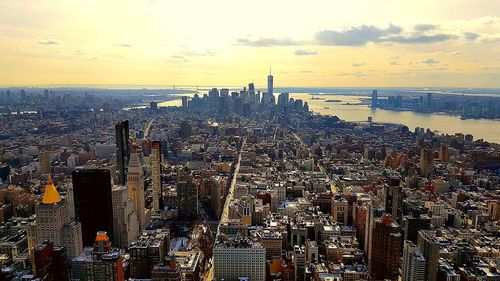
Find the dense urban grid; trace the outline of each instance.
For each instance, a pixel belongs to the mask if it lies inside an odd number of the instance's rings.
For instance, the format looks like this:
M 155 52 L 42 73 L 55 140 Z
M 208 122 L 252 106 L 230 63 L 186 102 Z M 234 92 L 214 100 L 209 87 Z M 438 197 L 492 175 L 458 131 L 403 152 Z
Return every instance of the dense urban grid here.
M 2 91 L 0 99 L 4 105 L 0 119 L 0 280 L 186 280 L 254 280 L 390 280 L 419 281 L 500 280 L 500 145 L 474 139 L 471 134 L 440 135 L 422 127 L 411 131 L 404 125 L 367 122 L 345 122 L 334 116 L 321 116 L 310 111 L 307 102 L 291 99 L 288 93 L 274 93 L 273 77 L 270 73 L 267 88 L 262 93 L 251 83 L 240 91 L 213 88 L 207 94 L 182 97 L 182 106 L 159 107 L 153 96 L 148 107 L 136 107 L 137 92 L 109 95 L 88 91 L 83 92 L 31 89 Z M 382 101 L 372 92 L 372 107 L 387 107 L 396 102 L 400 105 L 407 102 L 397 97 Z M 428 111 L 438 107 L 429 94 L 425 100 L 415 102 L 416 106 Z M 498 113 L 492 109 L 480 111 L 497 117 Z

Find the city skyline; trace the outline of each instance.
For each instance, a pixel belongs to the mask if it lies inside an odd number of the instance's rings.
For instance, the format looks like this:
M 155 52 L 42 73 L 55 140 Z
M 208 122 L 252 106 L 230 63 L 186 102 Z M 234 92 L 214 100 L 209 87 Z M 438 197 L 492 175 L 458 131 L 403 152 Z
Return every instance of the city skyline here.
M 60 2 L 47 0 L 42 2 L 28 1 L 19 2 L 7 1 L 0 4 L 0 10 L 5 10 L 4 23 L 0 27 L 0 58 L 4 62 L 0 72 L 0 86 L 83 85 L 239 85 L 254 78 L 256 85 L 264 86 L 267 82 L 261 74 L 272 64 L 276 87 L 456 87 L 499 88 L 500 84 L 497 78 L 500 73 L 500 3 L 492 1 L 467 1 L 459 0 L 410 2 L 406 1 L 358 1 L 347 3 L 324 1 L 286 3 L 280 0 L 269 3 L 258 1 L 244 7 L 229 1 L 208 2 L 190 1 L 172 4 L 165 1 L 137 1 L 118 5 L 112 1 L 82 1 Z

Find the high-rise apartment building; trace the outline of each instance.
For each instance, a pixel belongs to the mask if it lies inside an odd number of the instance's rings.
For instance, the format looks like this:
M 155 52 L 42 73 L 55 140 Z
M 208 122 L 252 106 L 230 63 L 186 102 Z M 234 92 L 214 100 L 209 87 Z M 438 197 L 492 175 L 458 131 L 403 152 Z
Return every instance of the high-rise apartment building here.
M 162 196 L 161 179 L 161 143 L 158 141 L 154 141 L 152 145 L 151 156 L 151 169 L 152 185 L 153 189 L 152 194 L 153 201 L 152 202 L 152 206 L 153 212 L 157 212 L 161 211 L 160 208 L 160 200 L 163 200 Z
M 99 231 L 105 231 L 113 237 L 113 217 L 112 194 L 111 175 L 109 169 L 80 168 L 72 171 L 73 190 L 76 218 L 81 222 L 82 230 L 83 246 L 89 246 L 93 245 L 95 238 L 95 234 Z
M 128 190 L 126 186 L 114 186 L 112 190 L 113 214 L 113 224 L 114 244 L 120 247 L 128 247 L 139 235 L 139 224 L 135 210 L 133 201 L 128 196 Z
M 130 153 L 129 130 L 129 124 L 128 120 L 118 122 L 115 126 L 115 134 L 117 151 L 116 158 L 117 164 L 118 182 L 120 185 L 124 185 L 126 181 L 127 177 L 127 167 L 129 159 Z
M 127 182 L 129 197 L 134 203 L 135 212 L 136 212 L 139 223 L 139 229 L 142 230 L 146 228 L 147 224 L 145 217 L 145 208 L 144 185 L 144 177 L 142 164 L 141 164 L 135 141 L 133 141 L 131 148 L 130 158 L 128 167 L 127 178 Z
M 198 188 L 196 184 L 192 180 L 191 175 L 178 175 L 179 178 L 177 184 L 177 203 L 178 217 L 182 219 L 192 219 L 197 217 L 198 213 Z
M 50 150 L 49 150 L 44 149 L 39 152 L 40 173 L 42 176 L 46 176 L 51 174 L 51 154 Z
M 425 259 L 419 250 L 418 246 L 410 241 L 404 241 L 403 252 L 403 258 L 401 268 L 402 266 L 402 281 L 425 281 Z
M 392 280 L 397 280 L 399 273 L 400 250 L 401 246 L 402 237 L 399 226 L 390 215 L 386 214 L 380 218 L 376 218 L 372 226 L 373 227 L 372 231 L 371 248 L 369 263 L 369 273 L 372 279 L 377 280 L 389 279 Z
M 419 234 L 418 241 L 418 246 L 421 252 L 425 258 L 426 263 L 425 270 L 425 280 L 430 281 L 436 281 L 437 277 L 439 257 L 439 251 L 440 247 L 439 242 L 436 238 L 436 234 L 435 231 L 427 230 L 420 230 L 418 236 Z
M 433 170 L 433 153 L 432 149 L 422 148 L 421 149 L 419 163 L 420 175 L 424 177 L 426 177 L 432 174 Z
M 36 217 L 36 225 L 34 229 L 37 245 L 46 241 L 47 240 L 51 241 L 56 246 L 62 246 L 66 248 L 67 256 L 70 258 L 77 256 L 83 248 L 82 243 L 82 229 L 80 223 L 70 219 L 69 210 L 67 200 L 62 200 L 49 175 L 48 183 L 45 189 L 44 195 L 41 203 L 37 205 L 35 209 Z

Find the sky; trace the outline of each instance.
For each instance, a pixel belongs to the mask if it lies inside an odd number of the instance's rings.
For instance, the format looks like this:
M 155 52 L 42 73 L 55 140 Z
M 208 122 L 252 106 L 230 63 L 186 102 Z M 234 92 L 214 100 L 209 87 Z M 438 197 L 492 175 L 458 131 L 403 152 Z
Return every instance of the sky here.
M 271 66 L 276 87 L 453 87 L 500 88 L 500 0 L 349 0 L 255 0 L 249 1 L 229 0 L 0 0 L 0 86 L 84 85 L 245 85 L 252 81 L 259 86 L 264 86 Z

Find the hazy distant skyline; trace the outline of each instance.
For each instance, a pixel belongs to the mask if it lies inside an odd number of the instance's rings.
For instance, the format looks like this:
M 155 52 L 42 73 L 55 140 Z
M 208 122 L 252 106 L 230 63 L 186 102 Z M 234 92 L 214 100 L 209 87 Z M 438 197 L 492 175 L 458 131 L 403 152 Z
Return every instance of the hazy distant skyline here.
M 232 1 L 104 0 L 57 1 L 53 0 L 0 1 L 0 86 L 11 85 L 31 86 L 52 84 L 189 85 L 243 85 L 253 80 L 257 85 L 264 85 L 271 64 L 277 87 L 309 86 L 319 87 L 500 87 L 500 1 L 474 0 L 407 1 L 403 0 L 353 1 Z

